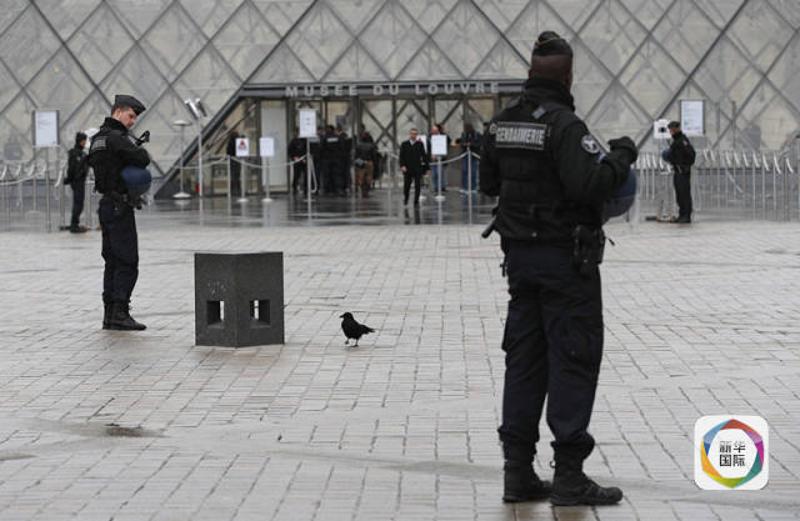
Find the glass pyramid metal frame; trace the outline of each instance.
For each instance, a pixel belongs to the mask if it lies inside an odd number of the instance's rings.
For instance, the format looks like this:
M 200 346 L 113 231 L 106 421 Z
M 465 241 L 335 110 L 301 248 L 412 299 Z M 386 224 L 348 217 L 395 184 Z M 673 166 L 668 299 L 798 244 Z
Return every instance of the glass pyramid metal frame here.
M 534 37 L 545 28 L 559 31 L 574 44 L 576 55 L 575 94 L 579 113 L 602 140 L 626 133 L 645 143 L 654 118 L 676 118 L 680 99 L 706 99 L 706 145 L 781 148 L 797 137 L 800 115 L 800 2 L 793 0 L 41 0 L 6 0 L 0 16 L 0 146 L 31 153 L 31 111 L 37 108 L 60 110 L 62 142 L 70 144 L 74 132 L 99 125 L 115 92 L 132 93 L 149 107 L 138 125 L 152 131 L 151 151 L 160 170 L 173 165 L 180 151 L 179 134 L 172 121 L 187 117 L 181 100 L 198 95 L 215 114 L 232 104 L 243 85 L 372 81 L 507 80 L 524 78 Z

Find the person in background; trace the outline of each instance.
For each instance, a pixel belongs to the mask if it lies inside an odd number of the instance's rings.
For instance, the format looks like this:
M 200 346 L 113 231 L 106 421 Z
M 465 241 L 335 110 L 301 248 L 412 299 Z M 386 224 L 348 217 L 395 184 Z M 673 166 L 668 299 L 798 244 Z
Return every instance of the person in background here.
M 409 130 L 409 139 L 403 142 L 400 149 L 399 158 L 400 169 L 404 176 L 404 205 L 408 206 L 409 202 L 410 188 L 413 181 L 415 188 L 414 203 L 414 207 L 419 207 L 419 200 L 421 188 L 422 177 L 429 168 L 428 154 L 422 141 L 418 139 L 418 131 L 415 127 Z
M 82 132 L 78 132 L 75 137 L 75 146 L 69 150 L 67 174 L 64 182 L 72 187 L 73 201 L 71 219 L 69 229 L 70 233 L 85 233 L 88 229 L 80 224 L 80 217 L 84 208 L 85 194 L 85 185 L 89 167 L 87 159 L 89 159 L 85 150 L 87 139 L 87 135 Z
M 233 196 L 237 196 L 241 195 L 241 183 L 240 179 L 241 171 L 241 165 L 236 158 L 236 141 L 239 137 L 243 137 L 235 130 L 231 132 L 226 149 L 226 153 L 230 166 L 230 170 L 231 178 L 230 182 L 231 186 L 231 193 Z
M 478 187 L 477 182 L 477 177 L 479 166 L 479 161 L 475 154 L 480 155 L 481 147 L 482 135 L 474 129 L 473 125 L 469 123 L 465 123 L 462 135 L 456 140 L 456 144 L 461 146 L 462 153 L 468 153 L 462 160 L 462 191 L 477 191 Z
M 438 193 L 440 184 L 441 182 L 441 191 L 445 193 L 447 181 L 443 176 L 445 167 L 444 165 L 439 166 L 439 160 L 445 160 L 447 156 L 436 156 L 430 153 L 429 161 L 432 174 L 431 177 L 431 190 Z M 445 135 L 447 143 L 447 150 L 450 146 L 450 138 L 445 133 L 442 123 L 438 123 L 433 125 L 430 132 L 431 136 L 438 135 Z
M 292 193 L 295 195 L 300 192 L 300 185 L 305 186 L 304 192 L 307 196 L 309 188 L 306 186 L 307 182 L 307 158 L 305 158 L 307 148 L 305 139 L 299 137 L 299 129 L 295 128 L 294 135 L 288 146 L 288 155 L 291 161 L 294 162 L 294 174 L 292 182 Z
M 693 210 L 691 191 L 691 170 L 696 158 L 696 153 L 692 145 L 681 129 L 680 123 L 672 120 L 668 125 L 668 129 L 671 135 L 671 141 L 669 149 L 664 152 L 664 159 L 673 166 L 673 184 L 679 209 L 679 215 L 671 221 L 682 224 L 690 224 Z
M 362 196 L 366 198 L 369 197 L 369 191 L 372 186 L 375 167 L 378 161 L 377 152 L 377 148 L 371 135 L 368 131 L 364 130 L 361 134 L 355 146 L 355 157 L 354 161 L 356 180 L 356 190 L 361 189 Z

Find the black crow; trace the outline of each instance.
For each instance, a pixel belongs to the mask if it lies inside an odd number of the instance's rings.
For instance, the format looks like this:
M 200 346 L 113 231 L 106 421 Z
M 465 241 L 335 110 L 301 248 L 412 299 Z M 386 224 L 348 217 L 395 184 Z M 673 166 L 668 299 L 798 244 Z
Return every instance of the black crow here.
M 371 333 L 375 331 L 374 329 L 362 324 L 358 323 L 350 312 L 347 312 L 339 316 L 343 318 L 342 323 L 342 329 L 347 338 L 345 345 L 349 345 L 350 339 L 355 339 L 354 347 L 358 347 L 358 342 L 362 335 Z

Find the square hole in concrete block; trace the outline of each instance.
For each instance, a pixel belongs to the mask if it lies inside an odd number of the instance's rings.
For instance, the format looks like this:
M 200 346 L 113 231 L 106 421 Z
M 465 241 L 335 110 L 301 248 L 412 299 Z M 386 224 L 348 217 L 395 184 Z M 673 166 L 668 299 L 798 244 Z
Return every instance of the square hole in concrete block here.
M 270 302 L 268 299 L 250 300 L 250 315 L 251 319 L 255 320 L 264 325 L 270 325 L 271 321 L 270 312 Z
M 207 301 L 207 322 L 208 326 L 222 326 L 224 319 L 224 301 Z

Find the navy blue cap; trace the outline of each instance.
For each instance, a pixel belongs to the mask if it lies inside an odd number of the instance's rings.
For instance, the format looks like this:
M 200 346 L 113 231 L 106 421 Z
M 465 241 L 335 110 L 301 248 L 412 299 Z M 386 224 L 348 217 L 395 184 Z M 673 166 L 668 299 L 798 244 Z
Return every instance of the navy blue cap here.
M 137 116 L 146 110 L 145 106 L 138 100 L 134 97 L 129 95 L 121 95 L 119 94 L 115 96 L 114 105 L 118 106 L 122 106 L 131 108 L 135 112 Z

